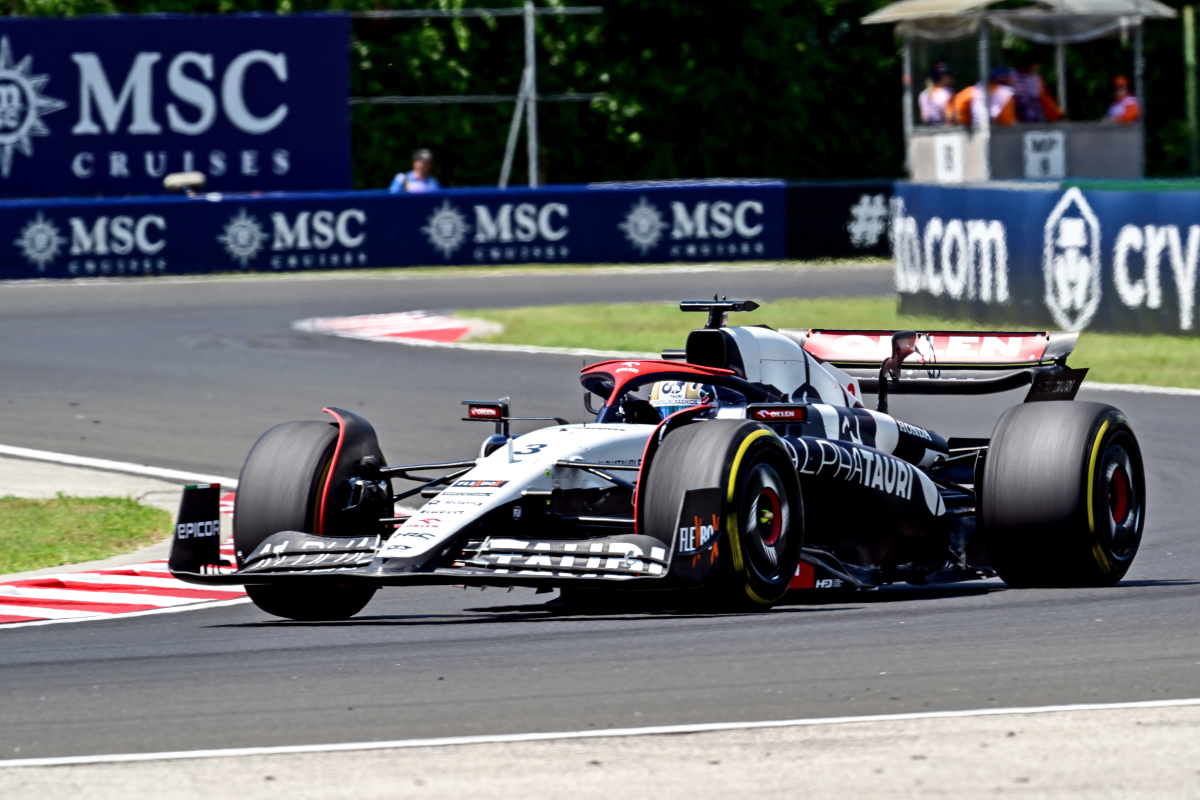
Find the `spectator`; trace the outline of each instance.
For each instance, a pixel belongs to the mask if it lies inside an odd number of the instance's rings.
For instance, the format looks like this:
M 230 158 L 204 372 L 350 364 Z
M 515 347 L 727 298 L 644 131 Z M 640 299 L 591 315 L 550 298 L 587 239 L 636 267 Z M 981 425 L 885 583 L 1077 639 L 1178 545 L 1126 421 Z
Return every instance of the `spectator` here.
M 1031 123 L 1053 122 L 1061 120 L 1063 115 L 1054 99 L 1050 96 L 1040 75 L 1040 66 L 1032 53 L 1026 52 L 1018 58 L 1016 70 L 1010 75 L 1015 97 L 1015 106 L 1017 121 Z
M 990 72 L 988 79 L 988 107 L 990 120 L 997 125 L 1010 125 L 1016 122 L 1016 115 L 1013 89 L 1009 86 L 1010 78 L 1008 70 L 1002 67 L 997 67 Z M 955 117 L 960 124 L 977 124 L 983 112 L 983 93 L 980 89 L 980 83 L 966 88 L 955 96 L 952 104 Z
M 945 63 L 938 63 L 933 67 L 930 78 L 926 83 L 926 87 L 918 97 L 918 105 L 922 124 L 936 126 L 952 124 L 950 105 L 954 95 L 952 74 Z
M 1113 79 L 1114 95 L 1114 101 L 1106 115 L 1106 120 L 1127 124 L 1139 122 L 1140 117 L 1140 104 L 1137 98 L 1130 93 L 1128 79 L 1122 75 L 1118 75 Z
M 431 150 L 422 148 L 413 153 L 412 160 L 412 171 L 399 173 L 394 178 L 388 190 L 391 193 L 422 193 L 436 191 L 441 189 L 440 182 L 431 174 L 433 159 Z

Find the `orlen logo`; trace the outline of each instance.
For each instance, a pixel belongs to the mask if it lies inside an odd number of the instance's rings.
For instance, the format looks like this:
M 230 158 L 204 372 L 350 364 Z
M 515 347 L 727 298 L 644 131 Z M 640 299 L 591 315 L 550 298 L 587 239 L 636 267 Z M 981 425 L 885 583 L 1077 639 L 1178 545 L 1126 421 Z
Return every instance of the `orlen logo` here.
M 468 415 L 473 418 L 496 418 L 500 417 L 500 411 L 494 407 L 480 406 L 470 406 L 468 409 Z
M 806 419 L 805 410 L 801 408 L 771 409 L 759 408 L 752 411 L 752 418 L 756 420 L 775 421 L 803 421 Z
M 473 256 L 476 261 L 557 260 L 566 258 L 569 254 L 569 246 L 561 244 L 555 245 L 570 233 L 566 221 L 569 216 L 569 206 L 560 202 L 549 202 L 539 206 L 533 203 L 503 204 L 494 211 L 486 205 L 478 204 L 474 207 L 475 215 Z
M 764 212 L 763 202 L 755 200 L 746 200 L 735 204 L 727 201 L 700 201 L 689 207 L 685 202 L 672 201 L 671 256 L 706 257 L 711 255 L 724 256 L 763 254 L 766 246 L 759 239 L 765 228 L 761 218 Z

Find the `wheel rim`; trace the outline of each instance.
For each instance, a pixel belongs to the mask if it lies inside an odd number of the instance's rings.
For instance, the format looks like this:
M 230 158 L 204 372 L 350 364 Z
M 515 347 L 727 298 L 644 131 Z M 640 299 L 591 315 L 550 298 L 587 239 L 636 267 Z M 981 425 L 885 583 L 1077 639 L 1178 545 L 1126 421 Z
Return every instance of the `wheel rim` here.
M 1104 536 L 1112 554 L 1119 559 L 1130 557 L 1138 542 L 1143 511 L 1143 499 L 1138 466 L 1122 442 L 1114 441 L 1105 449 L 1101 462 L 1100 479 L 1100 491 L 1098 515 L 1102 523 L 1097 532 Z
M 744 512 L 741 526 L 749 546 L 745 547 L 752 567 L 767 580 L 775 580 L 787 546 L 791 512 L 790 503 L 782 480 L 774 468 L 765 462 L 753 466 L 746 480 L 742 494 Z

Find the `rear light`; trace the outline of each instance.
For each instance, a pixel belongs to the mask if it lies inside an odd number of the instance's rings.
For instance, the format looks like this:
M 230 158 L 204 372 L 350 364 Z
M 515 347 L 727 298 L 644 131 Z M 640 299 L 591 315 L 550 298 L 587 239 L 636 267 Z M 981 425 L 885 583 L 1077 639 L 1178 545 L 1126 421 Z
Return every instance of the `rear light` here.
M 750 405 L 747 409 L 747 418 L 756 421 L 768 423 L 801 423 L 807 419 L 807 405 L 775 404 L 764 404 L 762 405 Z

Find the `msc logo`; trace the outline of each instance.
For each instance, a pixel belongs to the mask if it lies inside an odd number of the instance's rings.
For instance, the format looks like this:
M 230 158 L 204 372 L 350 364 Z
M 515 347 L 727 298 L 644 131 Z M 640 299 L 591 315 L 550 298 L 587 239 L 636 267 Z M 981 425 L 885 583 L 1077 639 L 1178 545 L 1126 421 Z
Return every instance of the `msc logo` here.
M 69 242 L 68 272 L 73 275 L 145 274 L 166 271 L 167 261 L 156 256 L 166 247 L 166 220 L 161 215 L 151 214 L 136 217 L 124 215 L 99 217 L 89 220 L 82 217 L 71 217 L 68 221 L 69 239 L 63 235 L 56 223 L 39 212 L 36 217 L 28 222 L 14 243 L 28 262 L 43 273 L 57 258 Z
M 551 202 L 539 206 L 533 203 L 503 204 L 495 211 L 483 204 L 475 205 L 474 244 L 473 256 L 476 261 L 555 260 L 570 255 L 567 245 L 553 245 L 570 234 L 566 221 L 569 216 L 569 208 L 565 203 Z
M 738 256 L 765 253 L 765 245 L 759 239 L 765 228 L 762 218 L 764 207 L 762 201 L 748 200 L 735 203 L 727 201 L 700 201 L 690 205 L 680 201 L 671 201 L 671 223 L 665 221 L 657 206 L 641 197 L 618 226 L 630 244 L 644 256 L 657 247 L 665 230 L 670 229 L 669 238 L 672 242 L 668 253 L 674 257 Z
M 269 262 L 272 269 L 284 269 L 338 267 L 365 265 L 369 259 L 367 253 L 360 250 L 366 239 L 367 214 L 361 209 L 302 211 L 292 216 L 282 212 L 272 212 L 269 234 L 261 222 L 243 208 L 229 220 L 218 240 L 225 248 L 231 259 L 240 263 L 243 269 L 270 243 L 271 256 Z

